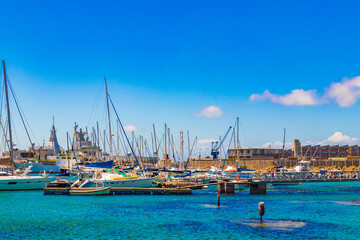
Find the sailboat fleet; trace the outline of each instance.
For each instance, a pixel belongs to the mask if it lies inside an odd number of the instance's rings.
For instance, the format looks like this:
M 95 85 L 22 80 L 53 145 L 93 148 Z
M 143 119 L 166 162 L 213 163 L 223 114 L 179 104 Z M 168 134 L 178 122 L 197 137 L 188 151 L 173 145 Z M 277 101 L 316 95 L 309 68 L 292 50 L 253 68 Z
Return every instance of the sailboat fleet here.
M 239 137 L 239 119 L 218 141 L 213 142 L 210 153 L 214 160 L 217 160 L 222 151 L 225 156 L 223 160 L 219 160 L 219 167 L 211 166 L 210 172 L 200 169 L 196 170 L 190 167 L 191 155 L 195 153 L 194 145 L 197 149 L 197 137 L 191 145 L 189 132 L 187 132 L 188 159 L 184 155 L 184 132 L 180 132 L 179 154 L 170 130 L 165 123 L 165 130 L 160 141 L 157 137 L 154 124 L 153 128 L 151 150 L 146 140 L 141 136 L 136 138 L 133 131 L 130 140 L 123 126 L 107 88 L 107 77 L 104 78 L 106 98 L 107 132 L 100 133 L 98 121 L 95 128 L 83 130 L 75 123 L 72 138 L 67 132 L 66 141 L 66 149 L 60 147 L 57 138 L 54 119 L 51 129 L 48 145 L 36 146 L 32 142 L 20 111 L 12 88 L 8 80 L 6 72 L 5 61 L 2 61 L 4 84 L 4 95 L 6 110 L 4 114 L 0 110 L 0 123 L 3 134 L 3 152 L 0 158 L 0 190 L 31 190 L 42 189 L 49 185 L 53 187 L 64 186 L 69 188 L 68 193 L 72 195 L 88 195 L 109 194 L 110 188 L 149 188 L 154 186 L 163 187 L 185 186 L 190 188 L 216 181 L 237 181 L 241 178 L 251 178 L 255 176 L 255 170 L 238 167 L 241 158 L 236 150 L 236 167 L 225 166 L 226 156 L 223 144 L 228 134 L 232 132 L 229 144 L 233 141 L 235 150 L 240 147 Z M 9 86 L 31 144 L 28 151 L 15 149 L 12 134 L 11 108 L 9 102 Z M 301 159 L 295 168 L 283 171 L 309 172 L 311 160 Z M 114 141 L 111 120 L 111 111 L 116 119 L 117 133 L 116 141 Z M 72 181 L 61 179 L 62 176 L 73 176 Z M 170 159 L 176 159 L 176 155 L 179 160 L 175 165 Z M 159 151 L 163 152 L 163 158 L 159 159 Z M 124 156 L 119 156 L 121 148 Z M 3 99 L 0 103 L 2 110 Z M 108 154 L 105 147 L 109 148 Z M 54 175 L 60 173 L 65 175 Z M 4 119 L 2 115 L 7 115 Z M 235 132 L 237 128 L 237 138 Z
M 6 125 L 7 129 L 4 131 L 4 139 L 10 138 L 5 141 L 4 147 L 8 146 L 8 151 L 4 150 L 3 156 L 0 159 L 0 168 L 4 169 L 0 173 L 0 190 L 28 190 L 43 189 L 50 181 L 49 173 L 54 172 L 70 172 L 74 175 L 91 170 L 85 179 L 79 179 L 72 185 L 82 188 L 91 188 L 96 186 L 100 183 L 105 187 L 138 187 L 149 188 L 153 181 L 153 177 L 147 177 L 143 171 L 137 172 L 130 175 L 115 169 L 114 161 L 112 137 L 110 137 L 110 156 L 103 155 L 101 156 L 99 144 L 94 145 L 87 138 L 82 130 L 78 131 L 75 123 L 73 140 L 70 151 L 68 143 L 67 155 L 60 154 L 60 148 L 57 139 L 54 121 L 51 132 L 48 146 L 36 147 L 32 144 L 28 151 L 19 152 L 14 150 L 12 135 L 8 85 L 9 85 L 6 72 L 5 61 L 2 61 L 4 80 L 7 114 L 6 112 L 7 121 Z M 109 123 L 109 136 L 112 136 L 111 129 L 109 101 L 109 96 L 105 77 L 106 100 L 107 104 L 107 112 Z M 132 147 L 130 146 L 132 154 L 141 170 L 141 166 Z M 78 158 L 83 155 L 87 156 L 86 160 L 90 160 L 91 163 L 85 163 Z M 29 172 L 42 172 L 42 175 L 33 175 L 29 176 Z M 123 126 L 121 124 L 121 128 L 125 137 L 129 143 Z M 105 142 L 105 131 L 104 133 L 104 144 Z M 17 155 L 15 158 L 14 151 Z M 118 124 L 120 120 L 118 116 Z M 98 144 L 100 139 L 97 139 Z
M 165 123 L 165 132 L 161 141 L 156 137 L 155 126 L 152 136 L 152 151 L 147 143 L 141 136 L 137 139 L 132 132 L 131 140 L 129 139 L 116 110 L 108 91 L 106 76 L 104 79 L 105 85 L 107 118 L 108 122 L 108 135 L 105 131 L 102 135 L 104 145 L 102 150 L 100 146 L 100 140 L 101 136 L 98 124 L 89 133 L 88 128 L 84 131 L 75 123 L 72 139 L 67 132 L 67 149 L 62 149 L 58 143 L 54 120 L 51 128 L 49 141 L 47 145 L 35 146 L 32 142 L 24 124 L 31 146 L 27 152 L 14 149 L 11 120 L 8 87 L 9 83 L 6 74 L 5 61 L 2 61 L 3 68 L 6 104 L 6 128 L 3 132 L 5 141 L 3 149 L 7 147 L 0 159 L 0 167 L 4 171 L 0 171 L 0 190 L 30 190 L 41 189 L 49 184 L 53 186 L 64 185 L 64 181 L 58 178 L 54 173 L 63 173 L 75 177 L 76 181 L 68 181 L 65 185 L 71 188 L 70 193 L 81 195 L 107 193 L 109 188 L 149 188 L 155 183 L 154 178 L 161 182 L 173 179 L 179 183 L 188 184 L 195 175 L 196 182 L 207 183 L 220 179 L 229 180 L 239 175 L 237 170 L 224 169 L 224 163 L 220 163 L 216 171 L 189 171 L 190 156 L 193 151 L 197 137 L 191 145 L 188 131 L 188 160 L 184 156 L 184 139 L 183 132 L 180 133 L 180 155 L 177 151 L 170 130 Z M 113 143 L 113 138 L 110 109 L 113 110 L 117 125 L 117 144 Z M 231 128 L 231 126 L 225 135 L 216 145 L 216 149 L 212 150 L 211 154 L 216 158 L 219 154 L 220 148 Z M 179 166 L 174 166 L 170 159 L 171 152 L 174 159 L 177 154 L 179 158 Z M 164 154 L 163 159 L 159 160 L 158 154 L 161 147 Z M 109 153 L 105 153 L 106 143 L 108 141 Z M 121 158 L 119 154 L 121 148 L 125 155 Z

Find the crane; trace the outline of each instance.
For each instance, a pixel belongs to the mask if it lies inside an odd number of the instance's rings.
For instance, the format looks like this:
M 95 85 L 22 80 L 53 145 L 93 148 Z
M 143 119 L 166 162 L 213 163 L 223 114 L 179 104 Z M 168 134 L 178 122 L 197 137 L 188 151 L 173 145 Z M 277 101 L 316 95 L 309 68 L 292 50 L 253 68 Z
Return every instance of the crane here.
M 219 154 L 219 150 L 220 148 L 224 142 L 229 133 L 232 128 L 231 125 L 229 128 L 222 139 L 221 139 L 220 143 L 219 141 L 213 142 L 212 143 L 211 154 L 213 158 L 214 159 L 218 159 Z

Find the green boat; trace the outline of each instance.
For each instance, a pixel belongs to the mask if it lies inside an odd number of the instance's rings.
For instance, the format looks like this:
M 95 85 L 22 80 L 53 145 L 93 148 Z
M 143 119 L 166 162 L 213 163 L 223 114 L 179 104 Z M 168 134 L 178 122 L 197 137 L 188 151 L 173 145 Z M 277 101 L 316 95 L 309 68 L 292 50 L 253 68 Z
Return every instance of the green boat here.
M 110 193 L 111 188 L 109 187 L 101 187 L 99 188 L 73 188 L 69 190 L 69 194 L 72 195 L 83 196 L 100 195 L 109 195 Z

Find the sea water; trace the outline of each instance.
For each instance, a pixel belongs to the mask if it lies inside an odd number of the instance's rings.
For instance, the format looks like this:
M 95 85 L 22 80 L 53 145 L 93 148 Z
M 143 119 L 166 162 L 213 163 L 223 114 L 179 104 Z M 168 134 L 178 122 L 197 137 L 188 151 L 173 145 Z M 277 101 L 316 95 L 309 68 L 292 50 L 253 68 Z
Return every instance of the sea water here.
M 40 191 L 0 192 L 0 238 L 5 239 L 157 239 L 360 239 L 360 182 L 346 182 L 342 183 L 304 183 L 298 186 L 277 186 L 268 190 L 267 195 L 249 195 L 248 191 L 237 192 L 235 195 L 221 196 L 221 207 L 217 208 L 217 197 L 214 187 L 205 190 L 193 191 L 193 195 L 133 195 L 87 196 L 45 195 Z M 259 224 L 258 205 L 260 201 L 265 201 L 265 209 L 264 222 Z

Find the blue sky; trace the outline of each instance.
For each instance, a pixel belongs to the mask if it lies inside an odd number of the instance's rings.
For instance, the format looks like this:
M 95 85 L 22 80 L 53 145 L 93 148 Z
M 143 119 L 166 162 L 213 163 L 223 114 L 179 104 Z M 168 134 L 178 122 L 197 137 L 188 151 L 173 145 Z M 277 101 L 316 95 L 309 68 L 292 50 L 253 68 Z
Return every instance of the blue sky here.
M 239 115 L 243 129 L 240 138 L 244 146 L 261 146 L 267 142 L 275 146 L 277 141 L 282 141 L 282 129 L 287 128 L 287 142 L 297 137 L 303 142 L 320 143 L 358 143 L 360 128 L 357 123 L 360 115 L 358 99 L 359 95 L 360 56 L 359 1 L 249 1 L 15 1 L 2 1 L 2 25 L 0 33 L 0 57 L 6 60 L 8 73 L 23 109 L 36 138 L 36 144 L 48 139 L 53 114 L 61 145 L 65 145 L 66 130 L 71 132 L 75 120 L 81 128 L 92 127 L 97 119 L 104 128 L 106 124 L 103 116 L 104 98 L 97 110 L 93 110 L 96 96 L 103 87 L 103 77 L 108 76 L 109 91 L 125 125 L 132 124 L 136 126 L 137 133 L 149 137 L 153 122 L 160 129 L 166 122 L 175 135 L 182 130 L 189 130 L 192 137 L 197 136 L 201 140 L 219 138 Z M 18 126 L 17 134 L 20 146 L 26 148 L 27 144 L 24 131 Z M 207 106 L 216 106 L 214 117 L 210 118 L 200 114 Z

